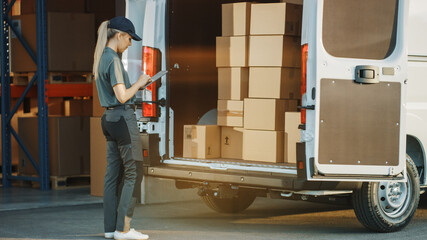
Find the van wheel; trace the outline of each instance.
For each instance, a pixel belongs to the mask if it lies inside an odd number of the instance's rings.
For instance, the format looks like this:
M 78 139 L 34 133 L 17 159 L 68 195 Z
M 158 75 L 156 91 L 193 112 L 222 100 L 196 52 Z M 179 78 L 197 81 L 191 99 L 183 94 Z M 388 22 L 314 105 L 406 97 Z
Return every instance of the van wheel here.
M 255 201 L 256 195 L 252 193 L 248 192 L 240 192 L 233 198 L 221 198 L 215 197 L 212 193 L 208 193 L 201 197 L 205 204 L 212 209 L 217 212 L 224 213 L 239 213 L 245 210 Z
M 420 188 L 418 172 L 414 163 L 410 157 L 406 154 L 407 179 L 407 183 L 391 182 L 378 182 L 364 183 L 360 189 L 353 191 L 352 199 L 355 213 L 359 221 L 368 229 L 378 232 L 392 232 L 397 231 L 405 227 L 412 219 L 418 206 L 420 195 Z

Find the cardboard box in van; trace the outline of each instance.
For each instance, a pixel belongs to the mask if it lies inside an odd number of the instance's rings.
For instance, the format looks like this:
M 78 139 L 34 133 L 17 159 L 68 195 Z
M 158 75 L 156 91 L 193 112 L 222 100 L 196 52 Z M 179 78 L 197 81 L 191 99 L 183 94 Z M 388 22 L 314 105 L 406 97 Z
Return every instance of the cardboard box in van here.
M 218 99 L 225 100 L 242 100 L 248 97 L 249 68 L 218 68 Z
M 218 100 L 217 113 L 218 117 L 217 118 L 217 124 L 220 126 L 239 127 L 243 127 L 244 107 L 244 102 L 242 101 L 226 100 Z
M 242 159 L 243 157 L 243 133 L 244 129 L 242 128 L 226 127 L 221 127 L 221 158 L 236 159 Z
M 238 36 L 236 37 L 216 37 L 216 67 L 248 67 L 248 36 Z
M 287 99 L 300 99 L 301 97 L 300 84 L 301 70 L 298 68 L 264 67 L 251 67 L 249 71 L 249 98 L 264 98 Z
M 222 5 L 222 36 L 242 36 L 249 35 L 251 3 L 243 2 L 241 3 L 231 3 Z
M 301 123 L 301 113 L 299 112 L 286 112 L 285 115 L 285 122 L 284 145 L 284 162 L 287 163 L 296 163 L 296 143 L 301 141 L 301 133 L 299 128 L 298 128 Z
M 279 163 L 283 162 L 283 158 L 284 152 L 283 147 L 284 131 L 275 131 L 253 130 L 249 130 L 245 129 L 243 135 L 243 159 L 253 161 L 261 161 L 266 162 Z
M 204 159 L 211 158 L 219 158 L 221 154 L 220 147 L 220 127 L 215 125 L 184 125 L 184 141 L 183 156 L 186 158 L 200 158 Z
M 249 36 L 249 67 L 294 67 L 299 68 L 301 65 L 301 42 L 300 38 L 296 37 L 284 36 L 274 36 Z
M 284 35 L 299 36 L 301 35 L 302 13 L 302 6 L 293 4 L 285 3 L 267 3 L 265 4 L 252 4 L 251 12 L 250 35 Z
M 266 99 L 252 99 L 248 98 L 244 100 L 244 129 L 265 130 L 284 131 L 284 113 L 286 112 L 297 111 L 297 100 L 288 100 Z

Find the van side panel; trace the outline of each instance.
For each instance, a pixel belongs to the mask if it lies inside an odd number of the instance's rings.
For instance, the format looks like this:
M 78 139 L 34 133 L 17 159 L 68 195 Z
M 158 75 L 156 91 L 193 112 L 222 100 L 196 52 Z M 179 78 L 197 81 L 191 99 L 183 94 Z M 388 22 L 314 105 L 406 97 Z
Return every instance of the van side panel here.
M 409 0 L 409 15 L 407 28 L 408 44 L 408 54 L 415 56 L 427 56 L 427 31 L 424 30 L 427 25 L 427 16 L 426 12 L 427 6 L 427 1 L 423 0 Z

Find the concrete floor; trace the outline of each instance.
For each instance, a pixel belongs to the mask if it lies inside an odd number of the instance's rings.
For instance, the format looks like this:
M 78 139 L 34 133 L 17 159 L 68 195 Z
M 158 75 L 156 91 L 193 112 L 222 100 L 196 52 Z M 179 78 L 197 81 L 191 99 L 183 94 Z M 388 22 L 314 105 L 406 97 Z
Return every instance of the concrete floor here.
M 133 227 L 150 235 L 150 239 L 173 240 L 183 239 L 187 240 L 198 239 L 234 239 L 238 240 L 267 239 L 367 239 L 385 240 L 394 239 L 426 239 L 427 233 L 427 202 L 421 205 L 409 226 L 397 233 L 381 234 L 369 232 L 358 222 L 352 209 L 348 206 L 338 206 L 297 201 L 276 200 L 263 198 L 257 198 L 253 205 L 243 213 L 232 215 L 216 213 L 205 206 L 200 200 L 175 203 L 140 205 L 136 207 L 134 219 L 132 223 Z M 83 196 L 85 190 L 70 190 L 76 192 L 78 197 L 71 201 L 69 206 L 42 208 L 22 210 L 9 210 L 0 212 L 0 239 L 9 240 L 38 239 L 103 239 L 103 215 L 102 204 L 89 201 L 87 205 L 78 204 L 93 198 L 89 196 Z M 55 199 L 61 201 L 61 196 L 66 194 L 40 192 L 40 199 Z M 16 191 L 7 189 L 5 191 Z M 3 191 L 2 196 L 6 196 Z
M 42 191 L 34 188 L 14 187 L 12 188 L 0 188 L 0 212 L 8 211 L 32 209 L 51 207 L 55 207 L 74 206 L 92 204 L 98 204 L 102 203 L 102 198 L 90 196 L 90 187 L 83 187 L 60 190 Z

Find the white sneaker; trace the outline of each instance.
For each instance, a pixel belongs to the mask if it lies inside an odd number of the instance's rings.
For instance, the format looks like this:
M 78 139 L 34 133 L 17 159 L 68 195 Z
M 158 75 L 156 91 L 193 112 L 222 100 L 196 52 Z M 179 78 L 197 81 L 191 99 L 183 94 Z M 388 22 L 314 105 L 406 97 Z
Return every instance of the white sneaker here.
M 113 239 L 114 237 L 114 232 L 105 232 L 104 235 L 105 238 L 108 239 Z
M 129 231 L 125 233 L 124 233 L 117 231 L 114 232 L 114 239 L 117 240 L 145 240 L 149 239 L 149 236 L 145 234 L 139 233 L 141 232 L 135 231 L 133 228 Z

